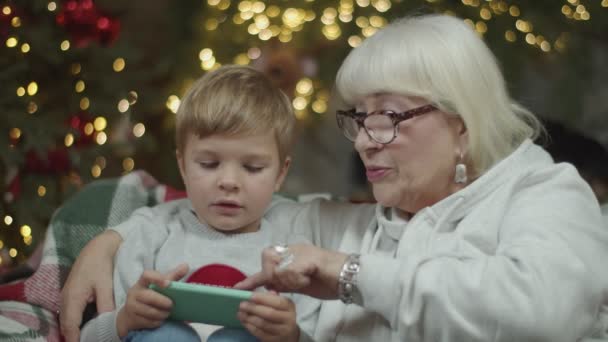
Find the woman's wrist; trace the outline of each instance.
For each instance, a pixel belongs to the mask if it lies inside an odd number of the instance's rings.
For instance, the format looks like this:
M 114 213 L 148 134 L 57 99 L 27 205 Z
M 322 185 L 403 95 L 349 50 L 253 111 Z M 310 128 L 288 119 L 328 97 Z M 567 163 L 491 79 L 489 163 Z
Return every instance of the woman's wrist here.
M 331 294 L 331 299 L 338 299 L 339 297 L 338 289 L 339 281 L 339 277 L 341 269 L 348 257 L 348 254 L 338 252 L 330 251 L 326 251 L 320 265 L 320 269 L 323 270 L 321 273 L 323 280 Z

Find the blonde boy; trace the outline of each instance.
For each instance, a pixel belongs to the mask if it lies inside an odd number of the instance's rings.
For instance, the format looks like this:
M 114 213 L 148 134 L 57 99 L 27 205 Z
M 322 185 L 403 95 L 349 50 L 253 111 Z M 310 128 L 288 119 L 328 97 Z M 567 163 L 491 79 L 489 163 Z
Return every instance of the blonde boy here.
M 288 171 L 290 160 L 289 156 L 295 120 L 288 98 L 261 73 L 249 67 L 225 66 L 205 75 L 195 82 L 183 99 L 178 112 L 176 125 L 177 161 L 187 193 L 187 198 L 136 211 L 127 221 L 112 229 L 120 234 L 123 241 L 115 260 L 114 283 L 115 311 L 101 314 L 84 327 L 80 340 L 132 341 L 145 340 L 199 340 L 198 336 L 187 324 L 165 321 L 172 304 L 168 298 L 147 288 L 150 283 L 165 287 L 170 280 L 177 280 L 204 265 L 219 264 L 233 267 L 248 275 L 260 270 L 260 253 L 264 247 L 287 240 L 285 228 L 272 226 L 263 216 L 274 192 L 279 189 Z M 259 308 L 257 318 L 245 324 L 250 333 L 241 334 L 240 340 L 254 340 L 259 339 L 293 340 L 298 338 L 299 330 L 295 323 L 295 309 L 292 300 L 268 292 L 255 294 L 250 304 Z

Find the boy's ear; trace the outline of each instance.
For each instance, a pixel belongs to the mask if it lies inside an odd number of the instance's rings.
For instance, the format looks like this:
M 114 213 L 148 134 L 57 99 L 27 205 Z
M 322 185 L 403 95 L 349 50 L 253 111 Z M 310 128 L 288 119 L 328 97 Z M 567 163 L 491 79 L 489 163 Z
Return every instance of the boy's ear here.
M 291 160 L 290 156 L 287 156 L 281 166 L 277 180 L 275 183 L 275 192 L 279 191 L 288 173 L 289 168 L 290 166 Z

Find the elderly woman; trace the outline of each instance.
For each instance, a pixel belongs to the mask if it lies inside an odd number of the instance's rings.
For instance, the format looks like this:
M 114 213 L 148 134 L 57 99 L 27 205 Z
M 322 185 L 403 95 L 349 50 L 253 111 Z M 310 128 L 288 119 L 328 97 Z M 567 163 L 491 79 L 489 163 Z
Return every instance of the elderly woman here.
M 318 201 L 302 204 L 278 200 L 266 215 L 297 233 L 309 236 L 316 246 L 299 244 L 269 247 L 263 254 L 263 270 L 238 285 L 244 289 L 262 285 L 281 291 L 295 291 L 327 300 L 320 306 L 313 331 L 301 331 L 300 340 L 331 341 L 575 341 L 607 333 L 608 321 L 607 304 L 608 280 L 605 264 L 608 259 L 608 231 L 602 223 L 599 206 L 589 187 L 570 164 L 555 164 L 544 150 L 530 141 L 542 130 L 532 114 L 512 102 L 494 57 L 476 33 L 459 19 L 439 14 L 401 19 L 378 32 L 349 54 L 337 75 L 337 89 L 350 108 L 337 113 L 338 125 L 359 153 L 378 204 L 364 205 Z M 103 236 L 93 241 L 77 263 L 65 289 L 63 326 L 69 330 L 79 319 L 75 312 L 84 305 L 85 299 L 109 283 L 110 272 L 99 272 L 98 264 L 108 270 L 109 259 L 120 242 L 116 237 Z M 248 313 L 255 309 L 254 303 L 243 304 L 240 317 L 248 328 L 256 325 Z

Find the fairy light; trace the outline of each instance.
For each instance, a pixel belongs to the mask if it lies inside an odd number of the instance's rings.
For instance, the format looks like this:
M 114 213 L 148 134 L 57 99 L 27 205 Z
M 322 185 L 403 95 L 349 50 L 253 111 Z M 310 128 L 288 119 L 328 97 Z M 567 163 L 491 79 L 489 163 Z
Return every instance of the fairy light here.
M 17 96 L 21 97 L 25 95 L 26 93 L 26 91 L 24 87 L 21 86 L 17 88 L 16 92 Z
M 299 96 L 295 98 L 294 99 L 292 102 L 293 106 L 296 110 L 302 110 L 306 108 L 307 104 L 308 104 L 306 99 L 303 97 Z
M 322 32 L 327 39 L 330 40 L 334 40 L 340 37 L 341 33 L 341 31 L 340 27 L 336 24 L 330 24 L 332 25 L 327 25 L 322 28 Z
M 608 0 L 602 0 L 601 5 L 603 7 L 608 7 Z
M 107 141 L 107 136 L 105 132 L 98 132 L 95 137 L 95 140 L 98 145 L 104 145 Z
M 142 137 L 145 133 L 145 125 L 142 123 L 138 123 L 134 125 L 133 130 L 133 135 L 138 138 Z
M 69 50 L 70 46 L 70 42 L 67 40 L 65 40 L 60 43 L 60 48 L 62 51 L 66 51 Z
M 132 90 L 128 92 L 127 97 L 129 105 L 133 105 L 137 102 L 138 98 L 138 94 L 137 92 Z
M 80 99 L 79 106 L 81 110 L 87 110 L 90 106 L 90 101 L 88 97 L 84 97 Z
M 26 236 L 23 237 L 24 244 L 29 245 L 27 246 L 31 245 L 32 241 L 33 241 L 33 237 L 30 235 Z
M 96 178 L 100 177 L 102 172 L 102 168 L 98 165 L 96 164 L 91 167 L 91 175 L 95 178 Z
M 120 113 L 124 113 L 129 110 L 130 105 L 128 100 L 126 99 L 122 99 L 118 102 L 117 107 L 117 108 Z
M 86 135 L 91 135 L 94 131 L 94 126 L 93 124 L 89 122 L 90 123 L 86 123 L 83 129 L 83 130 Z
M 369 24 L 374 27 L 376 28 L 380 28 L 386 25 L 386 19 L 382 18 L 384 17 L 376 16 L 374 15 L 369 18 Z
M 115 72 L 119 72 L 123 71 L 126 65 L 126 63 L 124 59 L 119 57 L 120 58 L 116 58 L 113 63 L 113 69 Z
M 475 30 L 480 34 L 485 34 L 487 31 L 487 26 L 485 22 L 480 21 L 475 24 Z
M 18 255 L 18 251 L 14 248 L 10 248 L 9 252 L 9 256 L 12 258 L 14 258 Z
M 362 42 L 362 38 L 358 36 L 353 36 L 355 35 L 348 37 L 348 41 L 347 39 L 349 45 L 354 48 L 359 46 Z
M 327 105 L 326 101 L 320 99 L 313 102 L 311 107 L 316 113 L 321 114 L 325 113 L 327 109 Z
M 101 169 L 105 169 L 106 167 L 107 162 L 105 157 L 101 156 L 98 156 L 95 160 L 95 164 L 97 164 Z
M 41 185 L 37 187 L 37 193 L 39 197 L 43 197 L 45 196 L 47 191 L 46 192 L 46 187 L 45 187 Z
M 38 86 L 36 82 L 33 81 L 29 83 L 27 87 L 27 91 L 28 95 L 32 96 L 36 94 L 38 91 Z
M 24 53 L 24 54 L 29 52 L 30 50 L 30 45 L 27 43 L 23 43 L 21 46 L 21 52 Z
M 18 42 L 17 38 L 13 37 L 9 37 L 6 41 L 6 46 L 10 48 L 11 48 L 15 47 L 18 43 Z
M 30 236 L 32 231 L 30 226 L 28 225 L 22 225 L 20 229 L 20 234 L 23 236 Z
M 205 25 L 205 29 L 209 31 L 211 31 L 216 30 L 219 25 L 219 24 L 218 20 L 214 18 L 209 18 L 211 19 L 206 20 Z
M 64 145 L 67 147 L 71 147 L 75 141 L 74 136 L 72 133 L 67 133 L 64 139 Z
M 509 7 L 509 14 L 514 17 L 519 17 L 521 13 L 518 7 L 514 5 L 513 5 Z
M 20 129 L 15 127 L 10 130 L 9 133 L 10 138 L 16 140 L 20 138 L 22 133 Z
M 171 112 L 176 113 L 177 113 L 179 106 L 181 102 L 179 98 L 175 95 L 170 95 L 167 100 L 166 102 L 166 106 Z
M 252 60 L 258 59 L 261 55 L 261 51 L 260 49 L 256 47 L 251 47 L 247 52 L 247 57 L 251 59 Z
M 38 110 L 38 106 L 35 102 L 31 101 L 27 104 L 26 110 L 29 114 L 33 114 Z
M 506 30 L 508 31 L 505 31 L 505 39 L 509 42 L 515 42 L 517 38 L 517 37 L 514 31 L 510 30 Z
M 387 0 L 378 0 L 376 1 L 372 1 L 372 6 L 376 8 L 376 10 L 380 12 L 384 12 L 388 11 L 391 7 L 391 2 Z
M 7 16 L 11 14 L 12 12 L 12 11 L 11 7 L 7 6 L 4 6 L 2 9 L 2 13 Z
M 125 158 L 122 163 L 122 168 L 123 166 L 124 171 L 129 172 L 133 170 L 135 166 L 135 163 L 133 159 L 129 157 L 127 158 Z
M 480 18 L 481 18 L 486 21 L 491 19 L 492 17 L 491 11 L 487 8 L 485 7 L 480 10 Z
M 80 93 L 84 91 L 86 87 L 85 82 L 82 80 L 78 80 L 75 85 L 75 91 L 78 93 Z
M 10 225 L 13 223 L 13 219 L 10 215 L 6 215 L 4 218 L 4 221 L 5 225 L 9 226 Z
M 48 3 L 47 8 L 48 11 L 53 12 L 57 9 L 57 6 L 55 2 L 53 1 L 52 1 Z
M 299 80 L 297 84 L 296 85 L 296 92 L 300 95 L 307 96 L 312 94 L 313 86 L 312 81 L 308 78 L 304 78 L 300 80 Z
M 107 120 L 103 117 L 100 116 L 96 118 L 95 119 L 93 123 L 94 129 L 99 132 L 99 131 L 103 131 L 107 126 Z
M 17 28 L 21 26 L 21 21 L 20 17 L 13 17 L 11 20 L 11 25 L 15 28 Z

